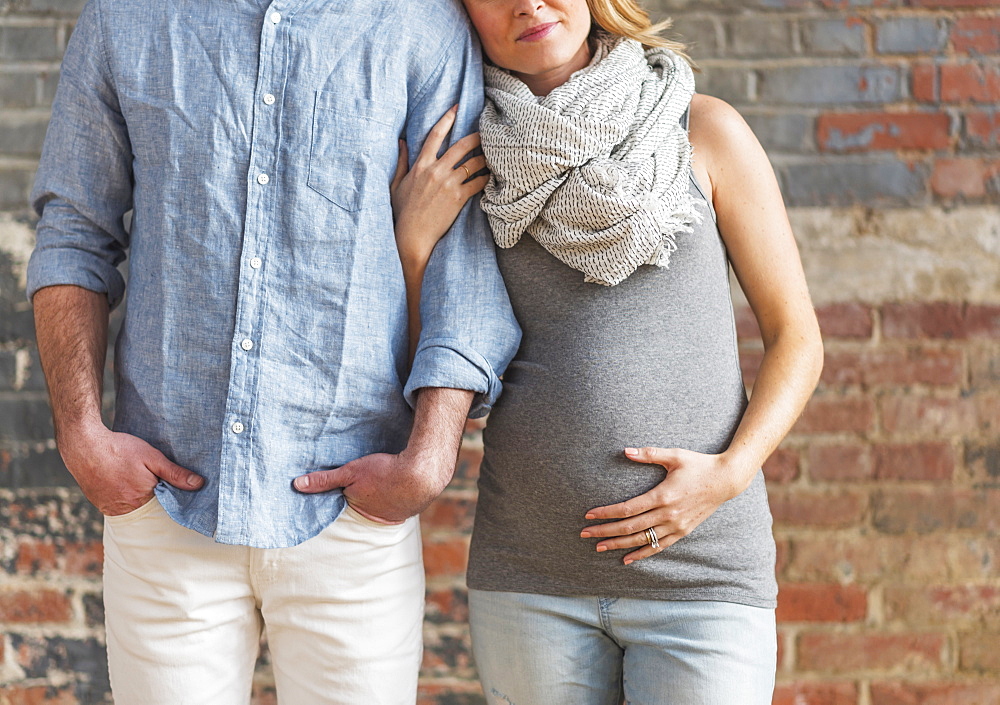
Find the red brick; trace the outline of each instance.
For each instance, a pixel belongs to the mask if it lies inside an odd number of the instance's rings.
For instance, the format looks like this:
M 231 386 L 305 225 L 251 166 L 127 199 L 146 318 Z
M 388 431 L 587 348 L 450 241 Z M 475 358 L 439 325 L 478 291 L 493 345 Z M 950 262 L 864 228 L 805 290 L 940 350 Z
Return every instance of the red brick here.
M 14 684 L 10 685 L 0 686 L 0 705 L 78 705 L 79 701 L 74 694 L 71 688 L 57 688 L 49 686 L 24 686 Z
M 738 338 L 743 339 L 759 339 L 761 335 L 756 318 L 752 310 L 747 306 L 741 306 L 734 310 L 736 327 Z
M 1000 632 L 977 632 L 965 633 L 959 635 L 959 668 L 964 671 L 994 673 L 1000 673 Z
M 426 616 L 429 621 L 437 623 L 445 622 L 464 623 L 468 621 L 468 603 L 464 596 L 464 591 L 460 592 L 453 588 L 435 590 L 429 590 L 426 599 Z
M 883 113 L 831 113 L 820 115 L 817 121 L 817 141 L 821 151 L 836 152 L 857 152 L 904 149 L 913 150 L 938 150 L 948 148 L 951 142 L 950 131 L 950 117 L 944 113 Z
M 955 51 L 965 53 L 974 52 L 983 54 L 1000 53 L 1000 17 L 982 17 L 969 16 L 958 18 L 952 28 L 950 36 Z
M 452 702 L 457 703 L 469 703 L 482 702 L 482 690 L 478 682 L 472 681 L 462 681 L 452 678 L 446 679 L 436 682 L 422 677 L 418 690 L 416 705 L 441 705 Z M 471 696 L 465 699 L 465 695 Z
M 93 541 L 86 543 L 73 542 L 66 545 L 61 551 L 64 557 L 64 570 L 66 574 L 93 577 L 102 575 L 104 554 L 102 541 Z
M 934 8 L 994 8 L 997 0 L 910 0 L 910 4 L 915 7 Z
M 933 192 L 940 196 L 951 198 L 957 197 L 980 198 L 986 195 L 991 181 L 1000 171 L 1000 160 L 968 157 L 939 159 L 935 161 L 930 182 Z
M 910 348 L 905 350 L 880 349 L 855 352 L 846 351 L 830 352 L 826 354 L 820 382 L 827 386 L 895 386 L 911 384 L 954 385 L 962 382 L 963 368 L 962 351 L 918 348 Z
M 782 576 L 788 561 L 789 549 L 789 540 L 778 537 L 775 539 L 776 551 L 776 559 L 775 572 L 776 576 Z M 0 651 L 2 651 L 2 642 L 0 642 Z
M 940 88 L 941 100 L 945 102 L 971 102 L 994 103 L 1000 100 L 1000 67 L 969 63 L 962 64 L 945 64 L 940 67 Z
M 819 527 L 831 528 L 852 526 L 860 522 L 864 515 L 867 502 L 867 494 L 856 491 L 839 491 L 833 492 L 787 488 L 779 486 L 769 490 L 769 497 L 772 513 L 777 524 L 790 526 Z
M 872 497 L 873 514 L 872 518 L 873 526 L 880 532 L 896 535 L 910 533 L 925 534 L 937 531 L 969 530 L 984 531 L 1000 531 L 1000 490 L 994 489 L 972 490 L 933 491 L 921 490 L 878 491 Z
M 912 69 L 912 93 L 915 99 L 922 102 L 937 102 L 939 89 L 938 82 L 938 73 L 937 66 L 932 64 L 915 64 Z
M 869 446 L 836 444 L 828 445 L 811 444 L 807 454 L 809 475 L 813 480 L 822 481 L 847 481 L 866 480 L 872 478 L 873 468 Z
M 960 398 L 935 398 L 914 396 L 886 397 L 880 400 L 880 406 L 883 427 L 890 432 L 942 437 L 957 436 L 966 436 L 977 431 L 985 433 L 995 432 L 1000 426 L 1000 397 L 988 394 L 964 396 Z
M 480 469 L 483 453 L 481 448 L 463 445 L 459 453 L 455 474 L 455 481 L 457 485 L 468 484 L 474 484 L 479 477 Z
M 66 622 L 72 617 L 72 607 L 65 593 L 44 589 L 31 591 L 23 590 L 11 592 L 0 593 L 0 622 L 25 623 L 48 622 Z
M 861 304 L 855 303 L 836 303 L 822 306 L 816 309 L 816 313 L 823 339 L 835 338 L 844 339 L 870 339 L 873 332 L 873 321 L 871 309 Z
M 744 384 L 747 389 L 752 389 L 756 379 L 763 356 L 763 350 L 757 349 L 747 349 L 741 348 L 739 352 L 741 372 Z
M 273 685 L 256 683 L 255 682 L 251 696 L 250 705 L 278 705 L 276 689 Z
M 970 684 L 946 683 L 873 682 L 871 686 L 871 705 L 994 705 L 1000 702 L 1000 684 L 996 683 Z
M 884 617 L 891 622 L 898 622 L 911 626 L 944 626 L 956 628 L 966 625 L 973 628 L 980 628 L 985 624 L 1000 629 L 1000 586 L 976 585 L 915 586 L 911 585 L 889 585 L 884 588 Z
M 793 428 L 793 432 L 800 433 L 863 432 L 872 430 L 874 425 L 874 403 L 870 398 L 862 397 L 813 397 L 808 403 L 802 415 Z
M 956 462 L 955 453 L 951 444 L 943 442 L 929 442 L 908 444 L 881 444 L 874 447 L 874 478 L 881 480 L 948 481 L 954 476 Z
M 973 349 L 969 351 L 970 383 L 971 389 L 978 390 L 994 387 L 1000 384 L 1000 346 L 992 345 L 987 348 Z
M 472 529 L 476 503 L 475 497 L 446 490 L 421 514 L 421 526 L 426 530 L 435 530 L 468 531 Z
M 967 333 L 970 338 L 983 339 L 1000 339 L 1000 306 L 971 304 L 966 307 L 965 316 Z
M 786 684 L 779 683 L 775 689 L 771 705 L 856 705 L 858 697 L 857 685 L 850 683 L 819 683 L 801 682 Z
M 776 617 L 779 622 L 856 622 L 865 619 L 867 608 L 867 596 L 862 588 L 851 585 L 821 584 L 780 584 Z
M 806 632 L 800 635 L 798 642 L 798 665 L 800 670 L 830 673 L 843 673 L 901 669 L 923 675 L 929 670 L 935 670 L 941 667 L 944 661 L 943 654 L 946 643 L 945 635 L 931 633 L 889 634 L 867 633 L 863 634 L 821 633 Z
M 799 453 L 793 450 L 778 448 L 765 462 L 763 468 L 766 480 L 770 483 L 789 483 L 799 476 Z
M 894 339 L 961 339 L 967 337 L 965 315 L 962 304 L 947 302 L 915 302 L 913 303 L 892 303 L 881 306 L 881 323 L 884 337 Z
M 907 581 L 937 584 L 949 580 L 963 580 L 972 581 L 993 579 L 1000 568 L 1000 537 L 956 537 L 950 534 L 885 536 L 867 534 L 863 538 L 826 532 L 822 534 L 796 536 L 787 540 L 786 556 L 781 575 L 786 579 L 796 581 L 872 584 L 883 581 L 887 575 L 905 575 Z
M 47 572 L 55 570 L 57 566 L 55 545 L 48 541 L 42 541 L 30 539 L 26 539 L 19 546 L 15 567 L 17 572 L 32 574 L 40 572 Z
M 968 141 L 971 145 L 986 148 L 995 148 L 1000 146 L 1000 112 L 994 111 L 980 111 L 978 112 L 968 112 L 965 116 L 965 130 Z
M 463 538 L 455 539 L 425 539 L 423 543 L 423 554 L 425 570 L 428 577 L 449 576 L 458 576 L 464 573 L 467 566 L 468 554 L 468 540 Z

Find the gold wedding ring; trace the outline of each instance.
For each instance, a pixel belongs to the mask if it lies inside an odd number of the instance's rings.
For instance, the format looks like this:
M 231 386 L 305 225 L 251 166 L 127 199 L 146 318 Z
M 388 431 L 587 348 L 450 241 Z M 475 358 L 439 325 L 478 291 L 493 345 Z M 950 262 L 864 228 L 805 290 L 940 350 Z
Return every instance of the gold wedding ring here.
M 649 544 L 655 549 L 659 549 L 660 545 L 654 528 L 650 527 L 645 530 L 645 533 Z
M 464 181 L 466 181 L 470 179 L 471 178 L 471 174 L 468 168 L 465 164 L 462 164 L 461 167 L 465 172 L 465 177 Z

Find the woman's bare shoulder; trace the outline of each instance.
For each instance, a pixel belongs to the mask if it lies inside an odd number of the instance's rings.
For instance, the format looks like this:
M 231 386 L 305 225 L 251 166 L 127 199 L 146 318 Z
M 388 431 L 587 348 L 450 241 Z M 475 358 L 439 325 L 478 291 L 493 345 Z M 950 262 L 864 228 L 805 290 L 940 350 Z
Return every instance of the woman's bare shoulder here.
M 768 159 L 749 126 L 737 110 L 723 100 L 703 94 L 695 94 L 691 101 L 689 127 L 690 140 L 696 156 L 703 164 L 713 185 L 717 182 L 725 167 L 737 160 L 752 164 Z

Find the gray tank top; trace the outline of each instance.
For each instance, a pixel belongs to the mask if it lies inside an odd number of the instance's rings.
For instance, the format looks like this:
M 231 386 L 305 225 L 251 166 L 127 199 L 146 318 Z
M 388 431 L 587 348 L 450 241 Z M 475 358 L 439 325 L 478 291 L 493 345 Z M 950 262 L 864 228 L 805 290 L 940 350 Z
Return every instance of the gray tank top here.
M 712 208 L 691 174 L 691 190 L 700 199 L 705 217 L 693 233 L 680 236 L 668 269 L 644 266 L 614 288 L 584 283 L 583 274 L 562 264 L 527 235 L 514 248 L 498 251 L 499 263 L 523 337 L 520 350 L 503 377 L 504 391 L 488 419 L 467 582 L 474 589 L 550 594 L 725 601 L 770 608 L 776 606 L 775 550 L 763 476 L 759 471 L 746 492 L 727 502 L 685 538 L 655 556 L 624 566 L 625 551 L 595 552 L 596 539 L 580 539 L 587 509 L 626 500 L 650 489 L 665 477 L 662 467 L 636 463 L 623 456 L 624 447 L 677 447 L 714 454 L 727 449 L 747 404 L 741 376 L 728 278 L 728 262 Z

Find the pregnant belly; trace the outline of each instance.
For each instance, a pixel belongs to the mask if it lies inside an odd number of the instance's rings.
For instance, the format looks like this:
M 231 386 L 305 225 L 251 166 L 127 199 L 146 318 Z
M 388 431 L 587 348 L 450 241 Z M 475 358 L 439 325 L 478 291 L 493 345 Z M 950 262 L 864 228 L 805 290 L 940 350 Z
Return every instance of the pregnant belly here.
M 481 500 L 501 512 L 506 505 L 513 511 L 544 512 L 552 521 L 582 526 L 586 509 L 629 499 L 652 488 L 666 476 L 663 467 L 633 462 L 624 456 L 624 447 L 679 447 L 712 454 L 727 448 L 745 405 L 741 381 L 722 379 L 710 389 L 699 388 L 692 380 L 679 380 L 664 374 L 625 374 L 621 367 L 594 364 L 586 358 L 560 359 L 558 365 L 525 362 L 520 356 L 505 373 L 503 394 L 489 418 L 484 436 L 485 456 L 480 484 Z

